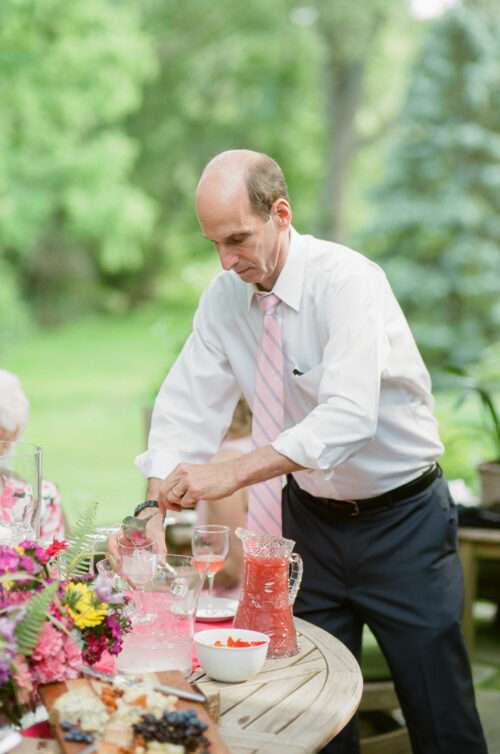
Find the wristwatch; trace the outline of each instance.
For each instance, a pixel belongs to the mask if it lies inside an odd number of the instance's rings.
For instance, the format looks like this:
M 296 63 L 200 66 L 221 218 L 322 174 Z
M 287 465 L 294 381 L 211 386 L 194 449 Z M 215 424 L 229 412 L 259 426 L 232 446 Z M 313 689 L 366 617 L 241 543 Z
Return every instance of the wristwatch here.
M 159 509 L 159 504 L 157 500 L 149 499 L 136 506 L 134 510 L 134 517 L 138 517 L 140 513 L 144 510 L 148 508 L 154 508 Z

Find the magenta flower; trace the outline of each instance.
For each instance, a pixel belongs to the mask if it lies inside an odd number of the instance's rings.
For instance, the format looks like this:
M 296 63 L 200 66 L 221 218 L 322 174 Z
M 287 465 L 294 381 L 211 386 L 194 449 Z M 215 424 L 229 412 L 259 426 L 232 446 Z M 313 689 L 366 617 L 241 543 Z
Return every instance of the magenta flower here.
M 7 573 L 15 572 L 19 567 L 20 556 L 15 549 L 8 546 L 0 546 L 0 575 L 3 575 Z
M 26 551 L 29 555 L 33 557 L 42 564 L 46 564 L 48 562 L 49 558 L 44 548 L 43 548 L 38 544 L 34 541 L 29 540 L 25 540 L 18 545 Z
M 90 635 L 86 641 L 86 645 L 82 653 L 84 662 L 90 665 L 96 664 L 101 657 L 103 652 L 107 649 L 108 639 L 104 633 L 99 635 Z
M 27 601 L 33 594 L 33 592 L 27 590 L 23 591 L 10 591 L 0 588 L 0 610 L 20 605 Z
M 41 570 L 42 566 L 38 563 L 32 558 L 25 555 L 20 557 L 19 563 L 21 567 L 29 574 L 33 575 L 37 573 Z

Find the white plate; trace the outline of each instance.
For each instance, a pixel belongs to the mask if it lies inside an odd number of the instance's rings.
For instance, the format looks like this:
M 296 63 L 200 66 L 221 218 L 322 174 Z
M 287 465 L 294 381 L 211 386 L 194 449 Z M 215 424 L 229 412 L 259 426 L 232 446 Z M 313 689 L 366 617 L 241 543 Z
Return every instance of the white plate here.
M 228 620 L 234 617 L 236 613 L 238 605 L 238 601 L 234 599 L 215 597 L 212 602 L 212 607 L 208 608 L 208 596 L 202 595 L 200 598 L 196 615 L 197 620 L 205 622 L 219 622 Z

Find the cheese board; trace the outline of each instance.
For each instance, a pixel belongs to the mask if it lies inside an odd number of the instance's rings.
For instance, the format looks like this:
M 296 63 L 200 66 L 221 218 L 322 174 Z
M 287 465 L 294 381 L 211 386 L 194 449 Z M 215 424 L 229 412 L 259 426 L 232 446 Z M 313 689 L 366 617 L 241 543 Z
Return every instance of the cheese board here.
M 192 749 L 186 743 L 185 754 L 198 754 L 206 751 L 210 754 L 229 754 L 229 750 L 221 738 L 214 719 L 218 717 L 218 692 L 209 695 L 205 704 L 186 700 L 156 691 L 163 685 L 187 692 L 196 692 L 180 673 L 174 670 L 128 677 L 124 685 L 87 677 L 46 685 L 39 688 L 40 697 L 47 710 L 57 743 L 64 754 L 163 754 L 170 754 L 168 745 L 162 748 L 156 737 L 151 741 L 148 737 L 152 725 L 156 725 L 164 731 L 166 725 L 171 730 L 178 731 L 177 725 L 205 728 L 199 735 L 205 737 L 206 743 L 201 737 L 198 749 Z M 143 715 L 155 715 L 154 724 L 149 718 L 145 729 Z M 182 750 L 174 745 L 172 752 L 182 754 Z M 177 744 L 182 746 L 183 742 L 180 734 Z M 72 737 L 80 740 L 67 740 Z M 133 724 L 136 732 L 132 734 Z M 191 713 L 183 715 L 177 713 Z

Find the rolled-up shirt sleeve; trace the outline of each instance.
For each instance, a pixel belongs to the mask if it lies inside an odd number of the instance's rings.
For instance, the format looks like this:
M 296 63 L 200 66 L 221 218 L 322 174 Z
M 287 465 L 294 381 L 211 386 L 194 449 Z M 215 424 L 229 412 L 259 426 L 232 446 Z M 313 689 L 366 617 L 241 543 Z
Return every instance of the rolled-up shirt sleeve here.
M 387 283 L 383 274 L 374 268 L 366 272 L 351 275 L 344 281 L 330 301 L 328 316 L 329 337 L 324 350 L 318 388 L 318 405 L 299 423 L 281 433 L 272 445 L 276 451 L 306 468 L 322 470 L 328 479 L 335 467 L 345 461 L 373 438 L 377 427 L 381 379 L 389 349 L 389 341 L 384 328 L 384 302 Z
M 210 287 L 202 298 L 194 320 L 193 331 L 162 385 L 154 405 L 147 451 L 136 457 L 135 463 L 146 477 L 165 478 L 180 462 L 199 463 L 208 462 L 218 449 L 229 424 L 240 393 L 226 355 L 210 328 Z

